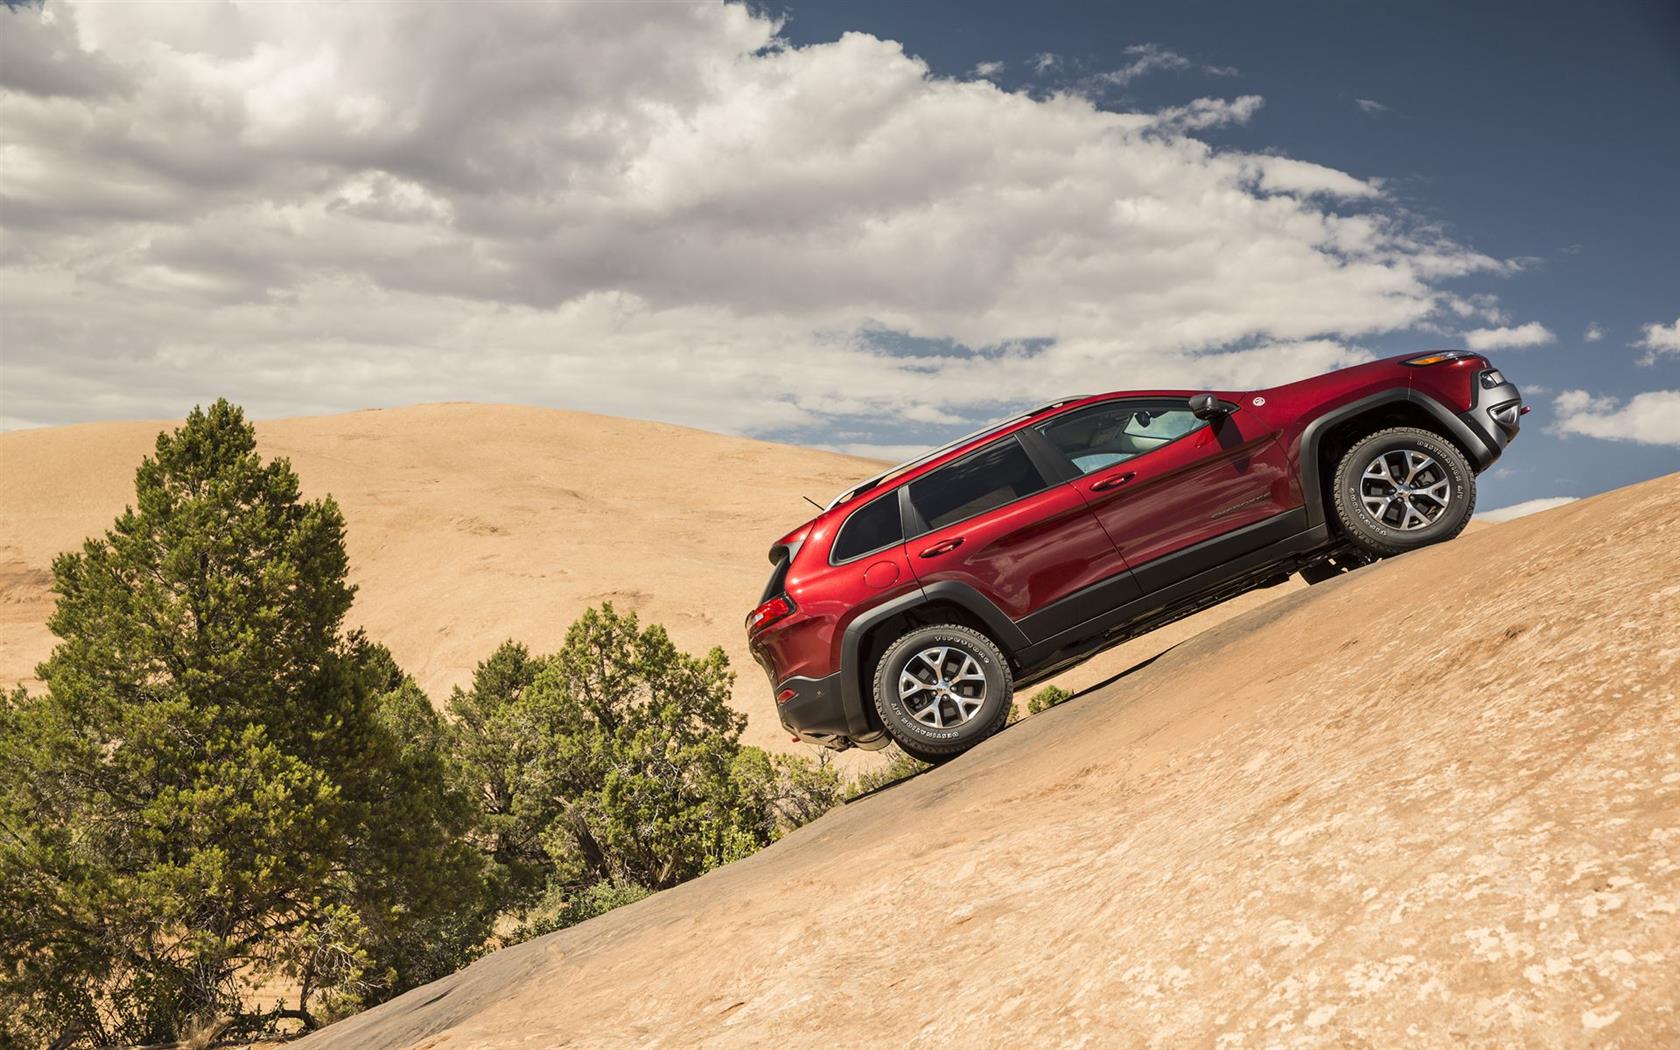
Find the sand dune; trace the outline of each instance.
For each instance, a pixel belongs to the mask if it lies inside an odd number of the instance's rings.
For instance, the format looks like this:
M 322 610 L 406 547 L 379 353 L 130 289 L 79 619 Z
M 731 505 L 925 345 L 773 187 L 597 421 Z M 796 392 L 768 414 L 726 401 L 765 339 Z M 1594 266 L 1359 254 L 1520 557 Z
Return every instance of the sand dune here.
M 746 649 L 741 625 L 769 574 L 767 546 L 813 512 L 802 496 L 822 502 L 881 467 L 872 461 L 649 422 L 520 406 L 445 404 L 256 423 L 262 452 L 290 457 L 308 495 L 333 494 L 347 516 L 352 577 L 359 589 L 352 619 L 389 648 L 438 703 L 502 640 L 513 637 L 542 652 L 556 648 L 577 613 L 604 600 L 665 625 L 678 645 L 696 653 L 721 644 L 737 673 L 735 704 L 750 717 L 747 741 L 779 749 L 793 747 L 775 718 L 768 684 Z M 34 684 L 34 666 L 50 652 L 51 559 L 108 526 L 133 497 L 133 472 L 167 422 L 85 424 L 0 435 L 0 686 Z M 1079 689 L 1234 613 L 1268 600 L 1285 588 L 1254 594 L 1134 642 L 1055 681 Z
M 1205 631 L 1122 680 L 1023 722 L 952 763 L 838 810 L 752 858 L 573 929 L 507 950 L 304 1041 L 307 1050 L 621 1045 L 964 1046 L 1675 1046 L 1680 1033 L 1680 474 L 1471 534 L 1286 597 Z

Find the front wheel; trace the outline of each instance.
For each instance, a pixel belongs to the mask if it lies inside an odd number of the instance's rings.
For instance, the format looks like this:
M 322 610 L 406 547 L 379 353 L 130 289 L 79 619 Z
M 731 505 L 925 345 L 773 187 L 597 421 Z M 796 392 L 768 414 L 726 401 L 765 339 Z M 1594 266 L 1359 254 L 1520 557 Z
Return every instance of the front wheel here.
M 1468 523 L 1475 501 L 1475 477 L 1462 451 L 1441 435 L 1421 429 L 1404 427 L 1381 430 L 1361 440 L 1342 457 L 1335 474 L 1334 514 L 1344 534 L 1362 551 L 1382 558 L 1454 538 Z
M 967 750 L 1006 725 L 1013 698 L 1013 676 L 1000 650 L 985 634 L 965 626 L 945 624 L 915 629 L 898 638 L 881 657 L 874 678 L 874 704 L 886 732 L 908 754 L 922 761 L 940 763 Z

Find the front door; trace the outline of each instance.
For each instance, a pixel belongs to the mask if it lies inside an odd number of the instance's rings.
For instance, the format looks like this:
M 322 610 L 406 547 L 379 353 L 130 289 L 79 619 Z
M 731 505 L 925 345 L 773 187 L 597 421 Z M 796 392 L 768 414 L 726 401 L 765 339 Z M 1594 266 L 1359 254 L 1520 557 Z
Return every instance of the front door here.
M 1188 408 L 1187 397 L 1117 398 L 1068 413 L 1034 427 L 1034 435 L 1063 455 L 1078 475 L 1074 481 L 1146 593 L 1177 582 L 1282 537 L 1273 533 L 1289 531 L 1290 521 L 1280 516 L 1300 505 L 1284 450 L 1272 429 L 1242 408 L 1210 424 L 1199 419 Z

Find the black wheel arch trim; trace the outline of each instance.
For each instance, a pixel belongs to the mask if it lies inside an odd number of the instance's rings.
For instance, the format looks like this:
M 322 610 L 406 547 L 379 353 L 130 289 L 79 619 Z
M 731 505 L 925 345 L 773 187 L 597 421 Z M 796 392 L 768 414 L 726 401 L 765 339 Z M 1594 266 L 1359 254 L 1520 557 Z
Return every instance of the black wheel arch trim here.
M 937 604 L 954 604 L 977 618 L 1008 660 L 1029 643 L 1023 631 L 976 588 L 956 581 L 939 581 L 922 587 L 919 592 L 911 592 L 871 608 L 852 621 L 844 630 L 841 642 L 841 672 L 840 695 L 842 708 L 853 735 L 862 735 L 878 729 L 869 712 L 871 705 L 865 704 L 862 661 L 862 644 L 869 631 L 892 617 Z
M 1309 523 L 1314 526 L 1324 524 L 1327 520 L 1318 467 L 1319 450 L 1324 435 L 1341 423 L 1376 408 L 1396 402 L 1410 403 L 1423 409 L 1469 452 L 1474 469 L 1480 472 L 1500 455 L 1497 446 L 1490 447 L 1487 439 L 1431 396 L 1412 389 L 1394 388 L 1364 397 L 1330 411 L 1314 419 L 1302 432 L 1298 464 L 1299 479 Z

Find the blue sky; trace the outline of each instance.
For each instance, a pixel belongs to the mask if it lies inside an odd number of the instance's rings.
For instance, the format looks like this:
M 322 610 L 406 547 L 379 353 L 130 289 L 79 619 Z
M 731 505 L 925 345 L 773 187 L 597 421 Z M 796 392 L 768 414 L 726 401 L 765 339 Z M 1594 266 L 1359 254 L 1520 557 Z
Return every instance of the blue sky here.
M 1557 336 L 1554 344 L 1491 352 L 1522 385 L 1549 393 L 1580 388 L 1618 398 L 1680 386 L 1680 353 L 1641 366 L 1643 326 L 1680 317 L 1680 3 L 1432 2 L 1402 4 L 1187 2 L 1170 4 L 801 2 L 784 4 L 787 38 L 805 44 L 857 30 L 900 41 L 940 75 L 970 77 L 983 62 L 1002 65 L 988 76 L 1007 90 L 1041 91 L 1134 62 L 1127 49 L 1150 43 L 1187 58 L 1188 66 L 1146 74 L 1102 96 L 1107 107 L 1152 110 L 1206 94 L 1261 94 L 1266 103 L 1249 122 L 1203 134 L 1209 141 L 1255 151 L 1273 150 L 1383 182 L 1400 202 L 1478 250 L 1526 262 L 1516 275 L 1469 279 L 1465 287 L 1493 292 L 1514 319 L 1540 323 Z M 1548 433 L 1549 398 L 1542 393 L 1522 439 L 1494 476 L 1483 479 L 1481 505 L 1492 507 L 1559 495 L 1583 496 L 1680 469 L 1680 448 Z M 1402 330 L 1363 341 L 1379 355 L 1457 342 Z
M 1070 391 L 1157 386 L 1258 388 L 1388 353 L 1443 346 L 1485 346 L 1532 397 L 1525 435 L 1483 485 L 1483 508 L 1592 493 L 1680 468 L 1680 9 L 1673 4 L 961 4 L 109 3 L 51 0 L 0 16 L 0 422 L 6 429 L 114 418 L 169 418 L 220 395 L 264 418 L 443 400 L 522 402 L 648 418 L 888 457 L 940 441 L 1023 404 Z

